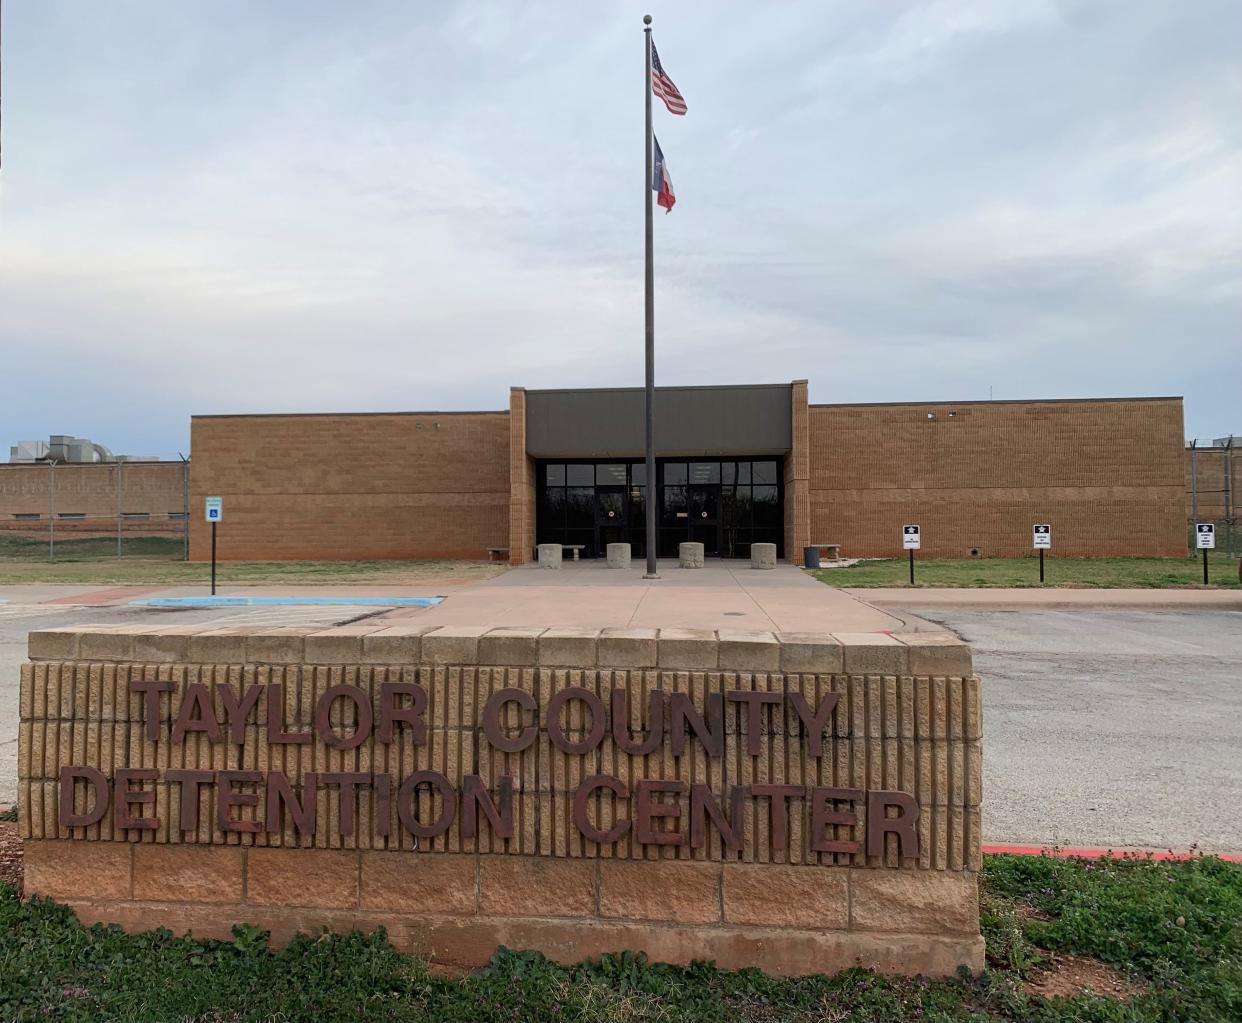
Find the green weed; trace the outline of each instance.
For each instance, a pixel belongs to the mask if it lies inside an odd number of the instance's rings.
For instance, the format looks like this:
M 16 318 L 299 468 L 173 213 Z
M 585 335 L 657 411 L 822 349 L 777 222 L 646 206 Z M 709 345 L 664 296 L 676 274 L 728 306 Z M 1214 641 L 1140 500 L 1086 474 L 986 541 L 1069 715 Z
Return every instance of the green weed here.
M 703 962 L 682 968 L 650 963 L 641 954 L 623 953 L 572 966 L 556 965 L 537 953 L 500 949 L 485 969 L 460 979 L 434 974 L 419 959 L 396 952 L 382 933 L 300 936 L 282 950 L 270 949 L 265 932 L 240 926 L 226 943 L 177 938 L 162 930 L 129 937 L 117 928 L 81 927 L 68 909 L 37 897 L 25 902 L 0 885 L 0 1019 L 19 1021 L 372 1021 L 458 1023 L 481 1021 L 608 1023 L 697 1023 L 733 1021 L 752 1023 L 904 1023 L 908 1020 L 1109 1023 L 1222 1023 L 1242 1019 L 1242 958 L 1238 925 L 1242 915 L 1242 867 L 1207 857 L 1173 864 L 1141 859 L 1088 861 L 999 855 L 985 860 L 981 916 L 990 966 L 979 978 L 887 978 L 857 969 L 827 977 L 778 978 L 753 970 L 723 971 Z M 1052 951 L 1096 957 L 1141 981 L 1146 991 L 1128 1003 L 1088 994 L 1053 1001 L 1026 994 L 1022 983 Z

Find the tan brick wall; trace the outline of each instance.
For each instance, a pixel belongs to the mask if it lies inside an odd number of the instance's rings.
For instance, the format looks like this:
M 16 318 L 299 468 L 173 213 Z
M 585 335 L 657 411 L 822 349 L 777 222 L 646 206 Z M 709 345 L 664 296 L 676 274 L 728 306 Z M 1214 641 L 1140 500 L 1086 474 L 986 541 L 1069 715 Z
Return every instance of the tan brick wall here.
M 803 548 L 811 542 L 810 495 L 809 490 L 810 454 L 808 391 L 807 381 L 800 380 L 792 382 L 791 393 L 791 450 L 785 459 L 784 498 L 784 542 L 786 559 L 800 567 L 803 563 Z
M 509 544 L 511 565 L 524 564 L 532 560 L 536 533 L 536 461 L 526 453 L 526 393 L 524 388 L 511 388 L 509 417 L 510 427 L 510 463 Z
M 181 519 L 169 516 L 183 511 L 185 465 L 178 461 L 57 465 L 54 469 L 46 465 L 0 464 L 0 530 L 41 538 L 47 533 L 49 513 L 55 512 L 57 538 L 106 534 L 114 534 L 118 510 L 117 495 L 119 477 L 122 513 L 148 513 L 147 521 L 123 521 L 124 531 L 152 535 L 181 536 L 184 527 Z M 63 513 L 86 515 L 86 520 L 66 520 L 58 517 Z M 17 514 L 41 516 L 37 522 L 16 519 Z
M 824 972 L 862 964 L 890 972 L 952 973 L 959 966 L 982 967 L 977 898 L 982 784 L 981 695 L 966 646 L 950 636 L 856 636 L 701 633 L 689 649 L 686 631 L 624 630 L 606 656 L 643 664 L 602 668 L 609 631 L 376 626 L 324 630 L 115 627 L 33 633 L 20 691 L 19 827 L 26 846 L 26 890 L 69 902 L 82 919 L 217 935 L 239 920 L 270 928 L 281 943 L 298 928 L 387 927 L 399 945 L 451 965 L 478 966 L 500 945 L 541 950 L 564 962 L 630 947 L 671 963 L 711 957 L 729 968 L 755 965 L 782 973 Z M 710 757 L 697 737 L 676 757 L 667 738 L 650 753 L 624 753 L 611 719 L 588 752 L 568 752 L 553 743 L 545 712 L 554 696 L 572 687 L 594 694 L 610 709 L 612 691 L 627 689 L 628 742 L 643 738 L 650 694 L 656 692 L 666 724 L 677 693 L 702 709 L 714 693 L 772 694 L 753 731 L 744 702 L 725 702 L 721 753 Z M 395 806 L 383 807 L 371 782 L 361 789 L 354 824 L 348 827 L 325 774 L 351 772 L 400 780 L 419 770 L 436 771 L 458 790 L 470 774 L 495 793 L 503 776 L 513 779 L 513 835 L 504 839 L 480 815 L 477 837 L 464 833 L 462 808 L 446 832 L 416 840 Z M 630 794 L 587 802 L 589 819 L 600 830 L 627 819 L 632 825 L 615 843 L 596 843 L 577 830 L 572 807 L 585 778 L 610 774 L 634 793 L 642 780 L 707 784 L 729 813 L 727 786 L 748 786 L 741 808 L 742 849 L 729 851 L 711 822 L 700 846 L 688 842 L 689 796 L 670 791 L 658 803 L 681 815 L 655 827 L 680 844 L 639 842 L 640 803 Z M 892 834 L 876 852 L 814 851 L 806 812 L 812 787 L 905 792 L 917 801 L 918 850 L 899 850 Z M 113 805 L 96 823 L 73 828 L 60 825 L 60 768 L 94 765 L 109 778 L 122 769 L 151 768 L 155 776 L 134 785 L 150 797 L 132 812 L 157 822 L 146 830 L 122 828 Z M 353 686 L 379 707 L 384 682 L 414 683 L 426 693 L 425 741 L 416 743 L 403 727 L 386 743 L 345 698 L 331 703 L 330 725 L 316 725 L 315 708 L 330 686 Z M 280 771 L 297 788 L 313 770 L 320 780 L 315 833 L 299 835 L 286 812 L 271 830 L 222 832 L 218 820 L 267 822 L 262 777 Z M 367 735 L 351 749 L 274 743 L 264 687 L 233 743 L 227 709 L 253 684 L 285 686 L 275 711 L 284 729 Z M 260 804 L 221 810 L 221 781 L 199 793 L 197 830 L 180 828 L 182 786 L 166 775 L 175 770 L 254 771 L 234 784 Z M 499 720 L 508 737 L 535 728 L 529 747 L 505 753 L 485 736 L 483 705 L 502 688 L 531 694 L 533 712 L 507 702 Z M 226 729 L 221 740 L 194 731 L 174 744 L 169 733 L 193 685 Z M 813 756 L 790 693 L 800 693 L 812 709 L 838 698 Z M 559 718 L 570 742 L 583 742 L 595 722 L 579 696 Z M 761 785 L 788 785 L 787 848 L 780 848 L 777 800 L 748 795 Z M 151 739 L 144 696 L 132 682 L 165 682 Z M 412 809 L 421 823 L 439 817 L 445 804 L 420 789 Z M 845 842 L 870 832 L 860 823 L 828 822 L 823 836 Z M 73 810 L 87 811 L 86 791 L 77 787 Z
M 817 405 L 810 408 L 811 465 L 810 486 L 812 541 L 842 544 L 844 556 L 900 556 L 900 526 L 910 521 L 922 525 L 923 556 L 967 557 L 974 548 L 984 557 L 1031 554 L 1031 524 L 1052 523 L 1054 554 L 1182 556 L 1186 552 L 1181 398 L 1121 400 L 944 403 L 897 405 Z
M 192 421 L 191 559 L 209 558 L 210 531 L 202 516 L 203 497 L 210 494 L 224 497 L 224 518 L 219 530 L 219 557 L 223 560 L 257 559 L 487 558 L 487 548 L 509 546 L 509 415 L 504 412 L 459 413 L 195 417 Z

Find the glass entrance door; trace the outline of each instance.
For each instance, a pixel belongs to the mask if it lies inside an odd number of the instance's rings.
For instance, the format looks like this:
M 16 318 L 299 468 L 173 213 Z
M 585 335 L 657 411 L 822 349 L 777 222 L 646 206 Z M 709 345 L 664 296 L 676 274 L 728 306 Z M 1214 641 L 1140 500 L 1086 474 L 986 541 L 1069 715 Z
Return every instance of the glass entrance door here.
M 720 555 L 720 503 L 721 489 L 719 485 L 697 485 L 691 484 L 689 488 L 689 539 L 703 544 L 705 557 L 715 557 Z
M 626 511 L 626 491 L 624 487 L 596 486 L 596 556 L 605 556 L 608 543 L 627 542 L 629 538 L 628 523 Z
M 709 460 L 659 459 L 655 483 L 649 486 L 643 461 L 541 461 L 537 470 L 536 542 L 581 546 L 583 557 L 603 556 L 609 542 L 630 542 L 634 559 L 645 557 L 646 500 L 655 505 L 659 557 L 676 558 L 681 541 L 702 542 L 706 556 L 746 558 L 753 542 L 774 542 L 782 557 L 783 535 L 782 463 L 778 458 L 730 457 Z

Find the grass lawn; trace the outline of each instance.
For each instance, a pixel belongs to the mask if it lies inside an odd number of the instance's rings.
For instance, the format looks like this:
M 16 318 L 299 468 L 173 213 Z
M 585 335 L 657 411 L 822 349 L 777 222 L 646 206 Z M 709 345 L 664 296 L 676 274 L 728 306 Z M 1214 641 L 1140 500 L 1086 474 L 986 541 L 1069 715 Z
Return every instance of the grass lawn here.
M 999 856 L 985 859 L 982 923 L 990 965 L 981 977 L 935 981 L 888 979 L 857 969 L 829 978 L 776 979 L 754 971 L 722 972 L 705 963 L 683 968 L 652 965 L 630 953 L 572 967 L 556 966 L 537 954 L 501 950 L 486 969 L 461 979 L 432 973 L 420 960 L 394 952 L 382 934 L 302 937 L 283 952 L 270 951 L 263 931 L 238 927 L 232 943 L 180 939 L 159 931 L 131 937 L 115 929 L 82 929 L 67 909 L 40 899 L 22 903 L 9 888 L 0 885 L 0 1020 L 387 1021 L 678 1021 L 702 1023 L 723 1021 L 885 1021 L 1100 1021 L 1222 1023 L 1242 1018 L 1242 867 L 1208 857 L 1176 863 L 1145 860 L 1084 860 Z M 1097 993 L 1082 993 L 1081 979 L 1091 978 Z
M 1202 587 L 1202 556 L 1179 558 L 1096 558 L 1056 557 L 1048 555 L 1045 565 L 1045 586 L 1116 588 Z M 916 558 L 916 585 L 932 587 L 1036 587 L 1040 586 L 1038 558 L 920 559 Z M 815 576 L 830 585 L 844 587 L 909 587 L 908 560 L 902 559 L 865 560 L 847 568 L 811 570 Z M 1221 552 L 1213 552 L 1208 560 L 1211 586 L 1239 588 L 1238 561 Z
M 115 538 L 56 541 L 56 561 L 47 561 L 47 543 L 0 535 L 0 585 L 50 583 L 116 585 L 204 585 L 210 582 L 210 563 L 182 561 L 182 540 L 150 537 L 126 539 L 123 544 L 124 557 L 116 558 Z M 423 581 L 453 579 L 472 580 L 489 578 L 505 570 L 504 564 L 468 561 L 303 561 L 247 562 L 220 561 L 217 573 L 217 585 L 288 583 L 292 584 L 367 583 L 390 585 L 417 584 Z

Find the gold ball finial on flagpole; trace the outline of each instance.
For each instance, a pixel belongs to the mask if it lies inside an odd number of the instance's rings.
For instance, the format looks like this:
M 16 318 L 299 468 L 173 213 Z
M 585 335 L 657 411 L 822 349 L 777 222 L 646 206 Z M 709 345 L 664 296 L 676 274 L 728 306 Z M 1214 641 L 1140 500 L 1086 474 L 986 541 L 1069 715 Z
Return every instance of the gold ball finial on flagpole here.
M 643 20 L 644 25 L 650 26 L 653 20 L 651 14 L 646 14 L 648 15 L 644 15 Z

